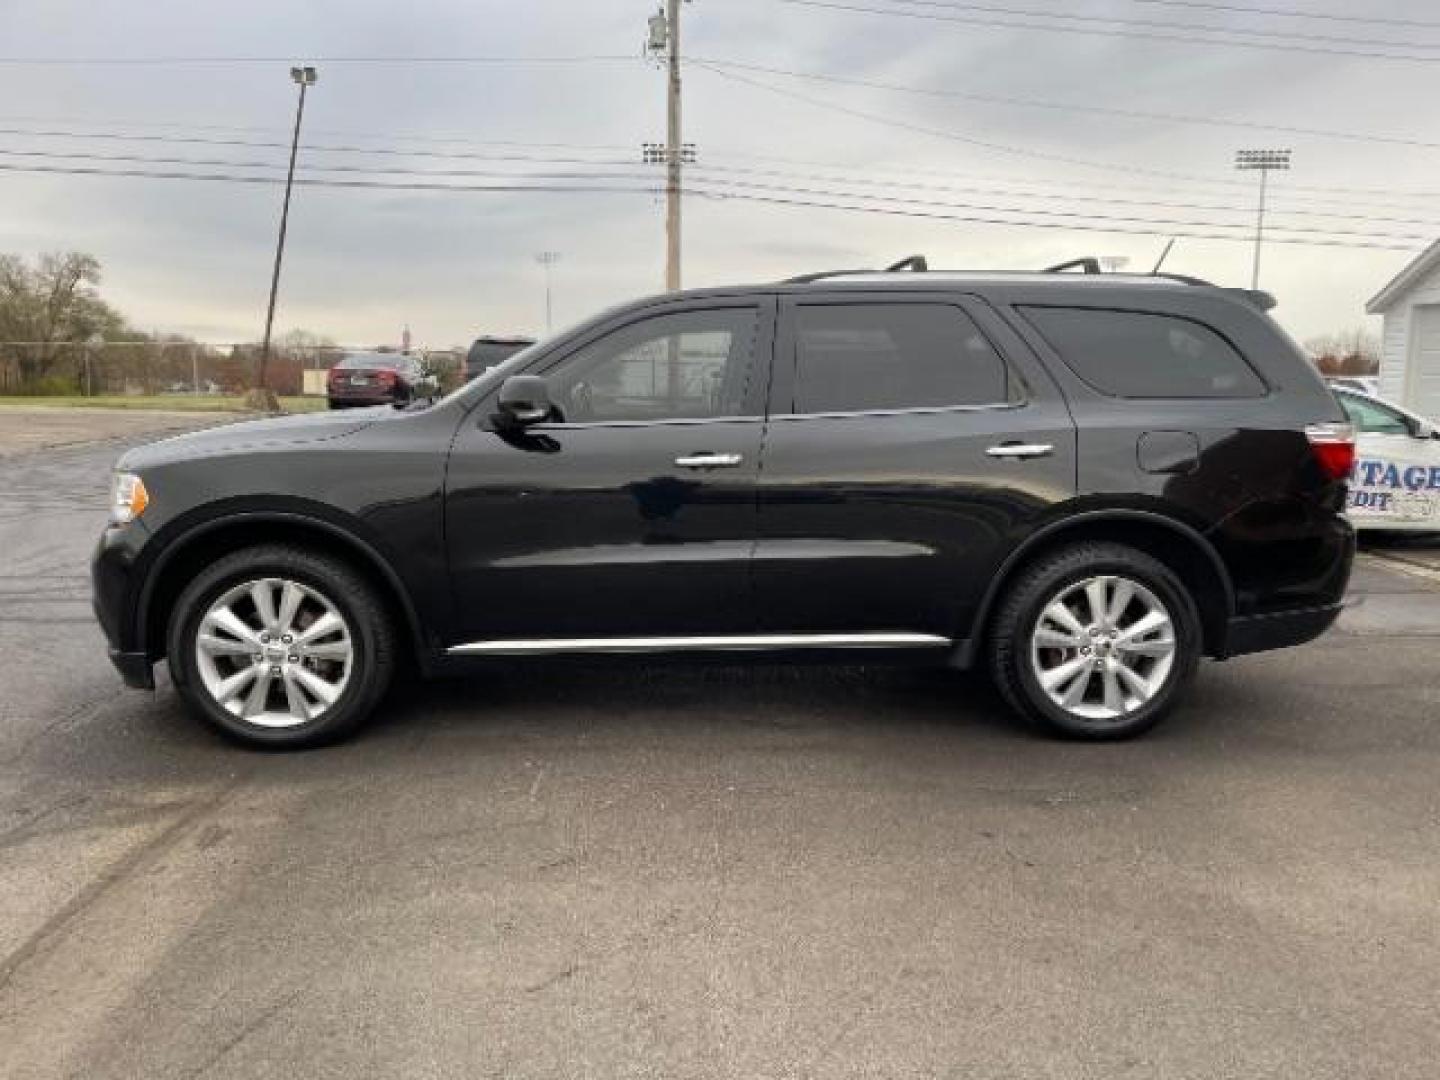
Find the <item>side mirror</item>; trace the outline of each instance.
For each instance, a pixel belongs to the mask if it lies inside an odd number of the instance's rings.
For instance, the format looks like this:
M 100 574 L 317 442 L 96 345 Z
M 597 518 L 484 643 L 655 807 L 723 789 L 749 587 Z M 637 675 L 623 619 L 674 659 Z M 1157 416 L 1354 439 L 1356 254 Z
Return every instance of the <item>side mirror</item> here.
M 515 428 L 528 426 L 549 419 L 555 411 L 550 395 L 548 383 L 543 377 L 532 375 L 515 375 L 506 379 L 498 392 L 497 411 L 492 418 L 496 425 L 503 428 Z

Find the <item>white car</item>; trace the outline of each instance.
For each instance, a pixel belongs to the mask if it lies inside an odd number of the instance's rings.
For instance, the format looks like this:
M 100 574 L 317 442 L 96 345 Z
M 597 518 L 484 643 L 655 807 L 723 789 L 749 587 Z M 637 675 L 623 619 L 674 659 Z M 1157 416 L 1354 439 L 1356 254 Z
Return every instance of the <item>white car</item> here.
M 1440 531 L 1440 433 L 1431 421 L 1374 396 L 1336 387 L 1334 393 L 1358 431 L 1356 460 L 1350 483 L 1347 514 L 1358 529 L 1421 531 Z
M 1326 380 L 1332 389 L 1343 389 L 1356 391 L 1374 397 L 1379 395 L 1379 379 L 1375 376 L 1335 376 Z

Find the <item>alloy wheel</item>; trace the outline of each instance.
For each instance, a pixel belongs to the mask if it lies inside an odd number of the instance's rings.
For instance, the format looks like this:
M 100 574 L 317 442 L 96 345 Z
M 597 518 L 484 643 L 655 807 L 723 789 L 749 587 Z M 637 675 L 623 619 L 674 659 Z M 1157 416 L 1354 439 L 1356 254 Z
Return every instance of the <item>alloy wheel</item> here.
M 206 692 L 222 708 L 246 723 L 268 728 L 286 728 L 308 723 L 321 717 L 342 696 L 356 662 L 351 628 L 334 603 L 311 586 L 286 578 L 268 577 L 247 581 L 226 590 L 209 607 L 199 623 L 194 645 L 197 667 Z
M 1099 574 L 1068 585 L 1043 606 L 1030 636 L 1031 669 L 1040 687 L 1056 706 L 1081 719 L 1104 721 L 1121 720 L 1149 703 L 1164 687 L 1174 669 L 1177 650 L 1175 624 L 1170 611 L 1151 589 L 1128 577 Z

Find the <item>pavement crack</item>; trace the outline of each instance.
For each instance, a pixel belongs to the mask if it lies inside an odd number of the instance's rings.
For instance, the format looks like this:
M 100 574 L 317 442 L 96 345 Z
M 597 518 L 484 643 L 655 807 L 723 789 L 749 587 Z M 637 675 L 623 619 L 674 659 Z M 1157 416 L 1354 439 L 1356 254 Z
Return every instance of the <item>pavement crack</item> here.
M 269 1023 L 298 997 L 307 988 L 303 985 L 298 987 L 258 1013 L 241 1027 L 236 1033 L 222 1043 L 210 1057 L 196 1069 L 188 1073 L 189 1080 L 195 1080 L 209 1072 L 240 1045 Z
M 525 993 L 537 993 L 572 977 L 579 971 L 579 962 L 572 962 L 542 981 L 524 988 Z
M 236 791 L 246 778 L 240 778 L 193 802 L 169 825 L 158 834 L 135 848 L 106 869 L 53 914 L 0 962 L 0 990 L 7 988 L 18 972 L 47 948 L 61 940 L 77 920 L 115 888 L 130 879 L 178 841 L 192 825 L 213 812 Z

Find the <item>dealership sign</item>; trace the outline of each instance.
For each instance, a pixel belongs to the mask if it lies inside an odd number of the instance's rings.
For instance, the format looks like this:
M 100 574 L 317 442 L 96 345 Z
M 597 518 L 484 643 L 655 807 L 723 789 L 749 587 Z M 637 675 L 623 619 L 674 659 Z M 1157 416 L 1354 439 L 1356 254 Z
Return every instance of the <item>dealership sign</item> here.
M 1440 461 L 1421 463 L 1389 456 L 1370 456 L 1364 443 L 1372 440 L 1362 436 L 1362 456 L 1357 460 L 1350 482 L 1348 508 L 1357 525 L 1369 525 L 1381 528 L 1440 528 Z

